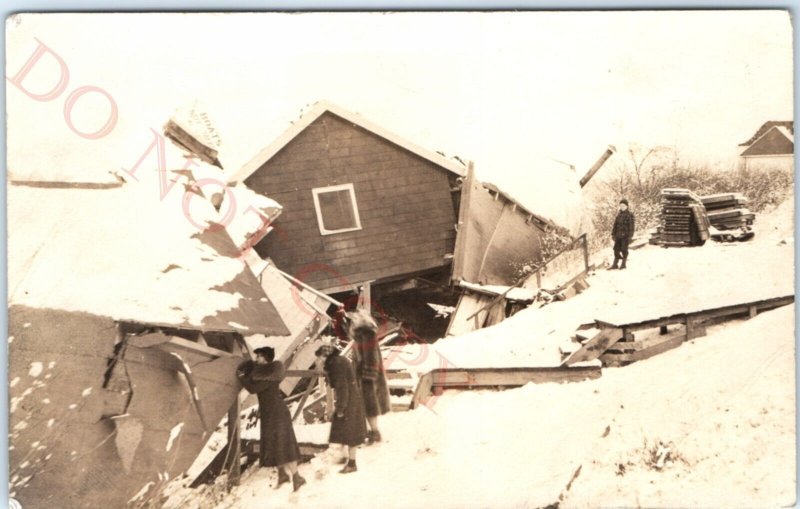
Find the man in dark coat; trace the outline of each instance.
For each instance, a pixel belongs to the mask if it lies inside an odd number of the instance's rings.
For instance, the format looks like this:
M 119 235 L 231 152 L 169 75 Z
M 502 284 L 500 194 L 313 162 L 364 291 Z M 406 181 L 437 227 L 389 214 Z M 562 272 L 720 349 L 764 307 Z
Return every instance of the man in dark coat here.
M 623 198 L 619 203 L 619 211 L 615 219 L 612 231 L 612 237 L 614 241 L 614 261 L 611 269 L 625 269 L 628 255 L 628 247 L 634 232 L 635 224 L 634 215 L 628 208 L 628 200 Z M 621 259 L 621 266 L 617 264 Z
M 350 321 L 348 333 L 354 344 L 353 350 L 356 378 L 360 385 L 369 429 L 367 436 L 367 443 L 371 444 L 382 440 L 378 424 L 378 416 L 388 413 L 391 409 L 389 391 L 377 338 L 377 325 L 372 317 L 364 310 L 349 315 Z
M 291 415 L 280 391 L 279 385 L 286 375 L 282 362 L 274 360 L 274 349 L 266 346 L 255 350 L 256 362 L 249 360 L 241 364 L 237 370 L 237 376 L 242 384 L 249 392 L 257 394 L 259 403 L 260 437 L 260 466 L 277 467 L 278 477 L 276 488 L 289 481 L 291 476 L 295 492 L 307 481 L 297 472 L 297 461 L 301 458 L 293 427 Z
M 356 455 L 357 447 L 363 443 L 366 437 L 366 425 L 362 398 L 353 367 L 350 361 L 340 355 L 338 350 L 332 345 L 326 344 L 317 349 L 315 354 L 320 361 L 324 363 L 324 370 L 334 393 L 334 414 L 331 422 L 329 442 L 341 444 L 348 461 L 340 473 L 349 473 L 357 470 L 356 461 Z

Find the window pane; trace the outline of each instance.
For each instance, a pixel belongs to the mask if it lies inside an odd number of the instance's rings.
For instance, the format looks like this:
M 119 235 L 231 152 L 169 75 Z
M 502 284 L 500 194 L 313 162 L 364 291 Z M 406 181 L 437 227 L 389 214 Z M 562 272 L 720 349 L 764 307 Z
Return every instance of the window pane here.
M 353 211 L 353 206 L 351 199 L 350 190 L 343 190 L 320 193 L 318 196 L 324 228 L 327 230 L 335 230 L 348 229 L 357 227 Z

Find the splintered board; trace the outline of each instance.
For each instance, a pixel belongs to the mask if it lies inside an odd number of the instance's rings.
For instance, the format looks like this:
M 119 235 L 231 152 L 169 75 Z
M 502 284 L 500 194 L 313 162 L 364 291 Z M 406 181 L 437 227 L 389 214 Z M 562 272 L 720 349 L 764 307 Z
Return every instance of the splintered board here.
M 623 330 L 615 328 L 604 328 L 583 344 L 581 348 L 572 354 L 562 362 L 562 366 L 570 366 L 577 363 L 593 360 L 598 358 L 612 345 L 623 338 Z

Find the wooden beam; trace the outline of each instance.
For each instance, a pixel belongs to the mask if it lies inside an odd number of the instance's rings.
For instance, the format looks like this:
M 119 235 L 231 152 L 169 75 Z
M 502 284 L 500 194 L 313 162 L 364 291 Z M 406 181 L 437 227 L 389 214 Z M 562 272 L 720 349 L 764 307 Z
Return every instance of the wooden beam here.
M 575 352 L 562 362 L 562 366 L 570 366 L 577 363 L 593 360 L 598 358 L 612 345 L 623 338 L 623 330 L 615 328 L 603 328 L 593 337 L 588 341 L 582 345 L 580 349 Z
M 293 423 L 301 413 L 309 396 L 314 388 L 318 378 L 313 379 L 309 380 L 309 384 L 303 393 L 302 397 L 299 402 L 296 410 L 294 415 L 292 418 Z
M 444 390 L 456 388 L 465 389 L 477 389 L 487 387 L 499 388 L 518 387 L 530 383 L 575 382 L 601 377 L 601 368 L 597 366 L 568 368 L 562 367 L 513 368 L 451 368 L 435 369 L 423 375 L 420 379 L 411 402 L 410 409 L 416 408 L 420 405 L 426 404 L 432 395 L 440 395 Z
M 605 353 L 599 359 L 606 365 L 613 365 L 610 363 L 631 362 L 642 360 L 675 348 L 681 345 L 684 341 L 684 335 L 679 335 L 673 337 L 666 341 L 664 341 L 653 347 L 631 353 Z
M 240 459 L 241 453 L 240 428 L 240 412 L 239 395 L 237 394 L 234 402 L 229 409 L 227 420 L 227 444 L 228 452 L 224 469 L 228 472 L 227 486 L 228 492 L 233 487 L 239 485 L 241 474 L 241 463 Z
M 726 316 L 733 316 L 739 314 L 749 314 L 751 306 L 755 306 L 758 311 L 779 307 L 794 302 L 794 295 L 788 295 L 779 297 L 715 308 L 690 312 L 681 313 L 649 320 L 644 320 L 636 322 L 624 323 L 615 323 L 602 320 L 595 320 L 599 327 L 618 328 L 624 327 L 632 331 L 652 328 L 675 324 L 685 324 L 687 316 L 695 318 L 702 318 L 702 320 Z
M 539 383 L 573 381 L 578 381 L 600 377 L 600 367 L 579 367 L 573 368 L 551 367 L 543 367 L 541 368 L 492 368 L 458 369 L 451 368 L 433 370 L 433 387 L 515 387 L 524 385 L 530 382 Z
M 372 306 L 371 301 L 371 285 L 372 281 L 364 281 L 361 286 L 360 293 L 359 291 L 358 308 L 370 311 Z
M 296 285 L 313 293 L 319 297 L 325 300 L 338 307 L 343 307 L 343 304 L 324 293 L 319 291 L 296 278 L 281 270 L 276 268 L 276 270 L 283 276 L 290 281 Z
M 616 150 L 614 146 L 610 145 L 595 163 L 580 180 L 579 183 L 580 187 L 584 187 L 596 173 L 614 153 Z

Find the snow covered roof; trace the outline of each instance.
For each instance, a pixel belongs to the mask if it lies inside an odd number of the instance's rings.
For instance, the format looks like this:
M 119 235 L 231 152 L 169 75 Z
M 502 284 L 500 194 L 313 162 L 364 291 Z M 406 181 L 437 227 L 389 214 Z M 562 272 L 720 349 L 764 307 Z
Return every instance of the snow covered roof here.
M 749 146 L 753 144 L 770 130 L 774 127 L 782 127 L 784 130 L 792 135 L 791 139 L 793 142 L 793 121 L 767 121 L 762 125 L 750 139 L 745 142 L 739 144 L 739 146 Z
M 265 147 L 241 168 L 230 177 L 230 182 L 241 182 L 258 170 L 265 162 L 269 160 L 311 124 L 326 112 L 336 115 L 391 142 L 460 176 L 465 176 L 466 168 L 461 164 L 440 154 L 421 147 L 348 110 L 326 101 L 320 101 L 315 103 L 311 110 L 305 113 L 274 141 Z
M 788 139 L 793 143 L 794 142 L 793 131 L 786 127 L 782 126 L 776 126 L 775 129 L 776 129 L 780 132 Z
M 751 143 L 745 146 L 739 155 L 744 156 L 784 155 L 789 155 L 793 153 L 794 143 L 793 128 L 780 125 L 774 125 L 767 129 Z M 788 142 L 783 142 L 780 138 L 785 138 Z
M 289 332 L 273 305 L 267 298 L 225 230 L 216 224 L 227 211 L 224 206 L 219 212 L 190 185 L 191 175 L 186 172 L 142 171 L 136 174 L 137 180 L 103 188 L 67 187 L 43 187 L 39 184 L 20 183 L 8 185 L 8 262 L 9 304 L 93 313 L 119 320 L 205 330 L 236 331 L 245 335 L 258 333 L 281 335 Z M 169 177 L 160 182 L 159 173 Z

